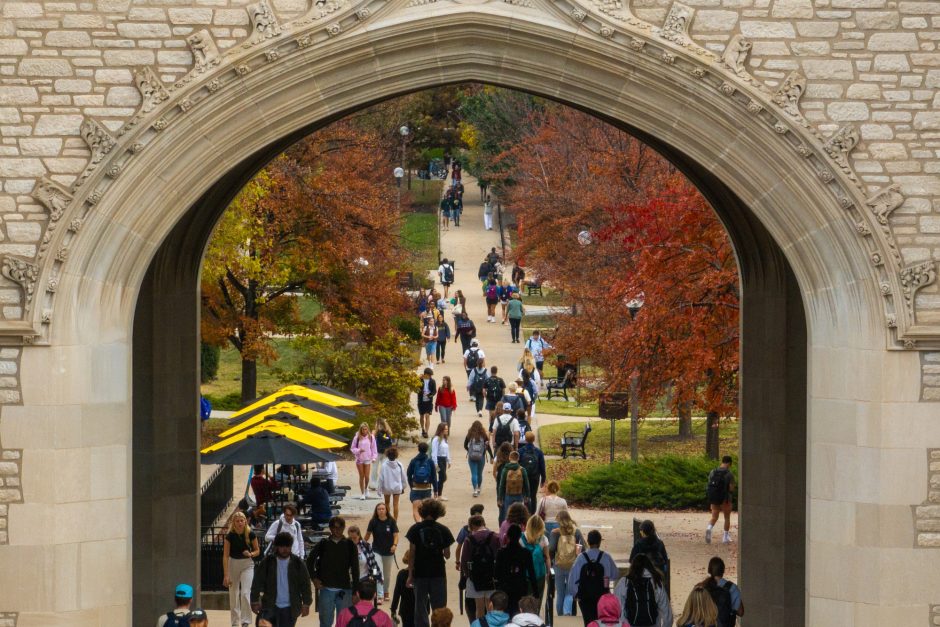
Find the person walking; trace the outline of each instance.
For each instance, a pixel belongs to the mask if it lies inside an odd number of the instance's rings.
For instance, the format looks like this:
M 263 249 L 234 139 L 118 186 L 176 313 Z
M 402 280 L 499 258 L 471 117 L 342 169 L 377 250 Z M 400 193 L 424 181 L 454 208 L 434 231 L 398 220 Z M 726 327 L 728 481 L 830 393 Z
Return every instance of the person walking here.
M 503 591 L 497 590 L 490 596 L 486 606 L 488 610 L 482 618 L 478 618 L 471 623 L 471 627 L 505 627 L 510 620 L 510 616 L 507 612 L 509 603 L 509 596 Z
M 487 322 L 493 323 L 496 321 L 495 316 L 496 305 L 499 303 L 499 287 L 496 279 L 490 274 L 483 287 L 484 298 L 487 308 Z
M 386 461 L 382 466 L 378 484 L 378 493 L 383 496 L 386 510 L 392 512 L 392 517 L 397 521 L 399 512 L 399 501 L 404 489 L 407 479 L 403 466 L 398 459 L 399 455 L 398 448 L 393 446 L 385 452 Z
M 428 616 L 428 602 L 433 610 L 447 605 L 446 567 L 445 561 L 450 557 L 451 547 L 455 540 L 449 529 L 438 521 L 446 512 L 443 502 L 429 498 L 420 502 L 419 511 L 420 521 L 416 523 L 408 530 L 406 537 L 409 541 L 409 575 L 408 582 L 414 589 L 416 605 L 415 618 L 416 627 L 429 627 Z
M 243 512 L 237 510 L 232 516 L 228 531 L 223 542 L 223 586 L 229 589 L 229 603 L 232 627 L 247 626 L 254 621 L 250 605 L 250 592 L 254 567 L 254 561 L 261 553 L 257 537 L 249 527 L 247 518 Z
M 585 545 L 584 539 L 567 509 L 558 511 L 554 519 L 556 526 L 549 534 L 549 552 L 555 572 L 555 613 L 559 616 L 565 615 L 565 599 L 568 595 L 568 581 L 571 569 L 580 552 Z
M 460 314 L 455 320 L 455 332 L 461 343 L 461 349 L 466 360 L 466 355 L 471 346 L 476 334 L 476 328 L 466 311 L 462 309 Z M 462 307 L 459 300 L 455 307 Z
M 488 599 L 496 590 L 495 573 L 495 562 L 500 546 L 497 534 L 486 528 L 483 516 L 478 514 L 470 517 L 468 523 L 469 531 L 461 547 L 459 564 L 461 575 L 466 581 L 466 597 L 468 601 L 468 617 L 472 620 L 485 616 Z M 474 607 L 469 607 L 470 599 L 474 601 Z
M 744 608 L 739 587 L 732 582 L 724 579 L 725 563 L 721 558 L 716 556 L 709 561 L 708 568 L 709 578 L 704 581 L 702 585 L 710 594 L 718 609 L 718 627 L 735 627 L 738 618 L 744 616 Z
M 443 258 L 438 269 L 438 277 L 444 289 L 443 297 L 446 299 L 448 297 L 450 285 L 453 285 L 455 278 L 455 273 L 454 266 L 447 258 Z
M 490 369 L 490 373 L 484 387 L 486 403 L 485 407 L 489 414 L 490 423 L 495 417 L 506 388 L 506 384 L 502 378 L 498 376 L 498 367 L 494 365 Z
M 448 442 L 449 432 L 449 424 L 441 422 L 438 426 L 435 435 L 431 441 L 431 458 L 437 465 L 437 481 L 435 485 L 434 496 L 444 501 L 448 500 L 443 494 L 443 486 L 447 478 L 447 471 L 451 464 L 451 459 Z
M 502 412 L 490 425 L 490 430 L 493 440 L 493 449 L 498 450 L 501 445 L 508 442 L 514 451 L 518 446 L 520 435 L 520 425 L 512 413 L 513 409 L 512 404 L 504 402 L 502 406 Z
M 407 585 L 409 574 L 408 566 L 410 562 L 409 554 L 406 552 L 402 559 L 402 564 L 405 568 L 399 570 L 395 582 L 393 596 L 389 610 L 393 619 L 397 616 L 400 621 L 400 627 L 414 627 L 415 602 L 414 589 Z
M 494 454 L 489 442 L 489 438 L 480 420 L 474 420 L 465 438 L 464 447 L 467 452 L 467 458 L 470 469 L 473 494 L 474 499 L 480 495 L 483 471 L 487 454 L 493 460 Z
M 716 627 L 718 610 L 708 591 L 703 586 L 697 586 L 692 589 L 687 599 L 682 612 L 676 620 L 676 627 Z
M 505 517 L 501 522 L 499 528 L 499 538 L 502 547 L 508 542 L 507 536 L 508 530 L 511 526 L 515 526 L 524 531 L 528 520 L 530 517 L 530 513 L 524 502 L 517 502 L 510 505 L 505 512 Z
M 511 297 L 516 291 L 514 287 L 508 280 L 504 278 L 499 288 L 499 299 L 501 308 L 502 322 L 504 326 L 507 322 L 507 318 L 508 304 Z
M 546 482 L 546 466 L 543 452 L 535 446 L 535 432 L 530 430 L 526 432 L 524 436 L 525 442 L 518 447 L 519 463 L 526 473 L 528 488 L 527 505 L 533 510 L 536 506 L 539 489 Z
M 373 490 L 378 494 L 378 481 L 385 458 L 385 452 L 394 445 L 394 433 L 384 418 L 378 418 L 375 423 L 373 434 L 376 443 L 377 459 L 373 464 L 371 468 L 369 484 L 369 488 Z
M 329 536 L 320 540 L 312 549 L 307 560 L 307 569 L 316 589 L 318 597 L 318 612 L 320 627 L 332 627 L 336 615 L 351 604 L 352 590 L 359 577 L 358 549 L 354 543 L 344 535 L 345 521 L 342 517 L 334 516 L 329 523 Z
M 545 341 L 540 330 L 536 329 L 532 333 L 530 337 L 525 344 L 525 348 L 530 351 L 534 359 L 536 368 L 541 376 L 544 365 L 544 351 L 553 348 L 552 345 Z
M 296 504 L 288 503 L 283 506 L 281 514 L 278 519 L 271 524 L 265 534 L 265 539 L 268 544 L 264 554 L 273 553 L 274 546 L 273 542 L 277 535 L 286 532 L 293 538 L 293 545 L 292 550 L 295 555 L 302 559 L 305 557 L 305 549 L 301 526 L 300 522 L 296 520 L 297 512 Z
M 549 541 L 545 534 L 545 528 L 544 521 L 537 515 L 533 515 L 528 518 L 525 529 L 520 541 L 523 547 L 531 554 L 536 580 L 534 586 L 529 592 L 539 600 L 536 610 L 541 607 L 541 603 L 544 597 L 546 579 L 551 567 L 549 551 Z
M 721 464 L 709 473 L 706 491 L 710 509 L 711 517 L 705 533 L 705 542 L 710 545 L 712 537 L 712 530 L 721 514 L 724 518 L 724 532 L 722 542 L 726 544 L 730 543 L 730 519 L 732 508 L 732 496 L 735 489 L 734 477 L 731 471 L 732 458 L 726 455 L 722 459 Z
M 575 561 L 570 571 L 564 609 L 568 614 L 574 599 L 576 599 L 585 625 L 597 619 L 597 605 L 601 596 L 609 591 L 610 583 L 616 580 L 619 571 L 612 557 L 600 549 L 602 537 L 599 531 L 591 530 L 587 535 L 588 549 L 580 554 Z
M 377 585 L 369 580 L 362 580 L 356 585 L 352 604 L 341 611 L 337 617 L 336 627 L 348 627 L 352 624 L 356 627 L 394 627 L 391 617 L 375 605 L 381 605 L 381 599 L 376 604 Z
M 437 386 L 436 382 L 433 378 L 433 370 L 430 368 L 425 368 L 422 375 L 421 386 L 418 391 L 418 401 L 417 405 L 421 429 L 423 438 L 427 438 L 430 421 L 430 416 L 433 411 L 435 398 L 437 390 Z
M 160 616 L 157 620 L 156 627 L 175 627 L 180 624 L 181 619 L 185 619 L 190 612 L 193 598 L 193 588 L 190 584 L 181 583 L 176 586 L 174 594 L 174 600 L 175 604 L 174 609 Z
M 369 428 L 367 423 L 363 422 L 350 444 L 350 452 L 354 455 L 361 493 L 360 499 L 365 500 L 370 497 L 369 486 L 371 467 L 378 457 L 376 440 Z
M 559 513 L 567 510 L 567 501 L 559 495 L 560 485 L 555 481 L 550 481 L 545 484 L 545 493 L 538 507 L 537 512 L 545 522 L 547 532 L 550 533 L 557 528 L 558 524 L 556 520 Z
M 481 367 L 486 368 L 485 353 L 479 345 L 479 341 L 475 338 L 470 340 L 468 349 L 464 353 L 463 357 L 464 367 L 469 378 L 471 372 L 476 368 Z
M 591 622 L 587 627 L 634 627 L 623 619 L 621 603 L 614 594 L 607 593 L 602 596 L 598 602 L 597 611 L 597 620 Z
M 452 213 L 452 204 L 449 194 L 444 194 L 441 199 L 439 206 L 440 210 L 440 223 L 443 231 L 449 231 L 450 221 Z
M 618 582 L 614 591 L 615 596 L 621 601 L 623 608 L 623 618 L 633 627 L 671 627 L 673 623 L 673 616 L 668 595 L 662 575 L 645 554 L 639 552 L 631 561 L 627 575 Z
M 436 361 L 436 345 L 438 334 L 437 328 L 432 313 L 425 317 L 422 329 L 422 338 L 424 344 L 427 366 L 432 368 Z
M 486 382 L 489 376 L 488 372 L 485 366 L 479 365 L 478 361 L 478 365 L 471 370 L 468 380 L 467 388 L 470 399 L 474 402 L 478 417 L 482 417 L 482 412 L 485 401 L 485 390 Z
M 381 570 L 382 578 L 378 586 L 378 593 L 387 604 L 390 600 L 390 593 L 392 589 L 392 569 L 398 542 L 399 531 L 396 520 L 390 515 L 387 505 L 379 502 L 374 509 L 373 515 L 368 524 L 365 538 L 366 542 L 372 541 L 372 547 L 374 554 L 378 556 Z
M 268 615 L 271 623 L 277 627 L 294 627 L 298 618 L 307 616 L 312 602 L 311 581 L 303 560 L 291 551 L 295 540 L 289 532 L 281 532 L 273 539 L 274 550 L 263 558 L 255 568 L 250 596 L 252 611 L 257 614 L 263 611 Z
M 539 599 L 531 595 L 523 596 L 519 601 L 519 611 L 512 619 L 507 627 L 545 627 L 544 621 L 540 618 L 539 614 L 541 603 Z
M 483 204 L 483 217 L 485 230 L 493 230 L 493 205 L 490 196 L 487 195 Z
M 503 513 L 504 519 L 506 510 L 514 503 L 525 503 L 528 493 L 528 481 L 525 471 L 519 464 L 519 455 L 517 451 L 511 451 L 508 462 L 501 468 L 497 491 L 497 502 Z
M 441 364 L 445 363 L 446 351 L 447 344 L 451 337 L 451 328 L 445 320 L 442 312 L 438 312 L 436 320 L 437 335 L 436 350 L 436 361 Z
M 450 426 L 453 413 L 457 407 L 455 390 L 453 388 L 450 376 L 443 376 L 440 388 L 438 390 L 435 400 L 435 407 L 439 413 L 441 423 Z
M 451 627 L 453 621 L 454 615 L 452 611 L 448 608 L 445 607 L 436 609 L 432 612 L 430 620 L 431 622 L 431 627 Z
M 647 556 L 655 569 L 662 574 L 667 593 L 669 592 L 669 558 L 663 541 L 658 537 L 654 523 L 650 520 L 643 520 L 639 526 L 640 537 L 636 541 L 631 551 L 630 557 L 631 563 L 637 555 L 642 554 Z
M 459 194 L 455 194 L 451 202 L 451 211 L 453 220 L 456 227 L 460 227 L 460 220 L 463 208 L 463 201 Z
M 406 475 L 410 490 L 410 498 L 412 505 L 414 519 L 416 523 L 422 521 L 418 510 L 424 500 L 432 498 L 434 487 L 437 482 L 436 465 L 428 456 L 429 448 L 427 442 L 419 442 L 418 447 L 418 454 L 409 464 Z
M 370 543 L 364 540 L 361 534 L 360 528 L 356 525 L 353 525 L 348 528 L 347 537 L 353 542 L 357 549 L 358 571 L 358 578 L 355 582 L 371 581 L 380 586 L 382 582 L 382 574 L 380 566 Z
M 530 590 L 535 587 L 537 580 L 531 553 L 521 545 L 522 530 L 518 526 L 514 525 L 507 530 L 507 543 L 497 551 L 495 562 L 495 581 L 496 589 L 505 593 L 508 597 L 508 606 L 507 610 L 510 615 L 518 614 L 518 604 L 520 599 L 528 594 Z
M 520 332 L 523 316 L 525 311 L 520 297 L 518 293 L 512 293 L 507 304 L 507 313 L 506 315 L 510 325 L 511 335 L 511 343 L 520 343 Z

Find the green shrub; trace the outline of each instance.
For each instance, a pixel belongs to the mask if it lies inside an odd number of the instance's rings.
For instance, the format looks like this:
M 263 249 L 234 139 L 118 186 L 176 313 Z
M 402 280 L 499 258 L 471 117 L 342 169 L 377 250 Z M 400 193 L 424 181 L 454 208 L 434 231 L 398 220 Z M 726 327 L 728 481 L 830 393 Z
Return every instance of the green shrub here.
M 204 394 L 212 406 L 212 410 L 229 411 L 236 411 L 242 407 L 240 390 L 223 395 Z
M 221 347 L 204 343 L 201 343 L 200 359 L 201 373 L 201 384 L 209 383 L 217 378 L 220 363 Z
M 409 317 L 399 316 L 394 321 L 394 326 L 399 331 L 408 339 L 415 342 L 419 342 L 421 339 L 421 329 L 416 316 Z
M 644 457 L 636 464 L 629 462 L 620 462 L 595 466 L 587 471 L 570 475 L 561 483 L 562 493 L 569 503 L 585 506 L 622 509 L 656 509 L 665 510 L 708 509 L 705 493 L 708 474 L 717 464 L 706 457 L 687 457 L 672 455 Z

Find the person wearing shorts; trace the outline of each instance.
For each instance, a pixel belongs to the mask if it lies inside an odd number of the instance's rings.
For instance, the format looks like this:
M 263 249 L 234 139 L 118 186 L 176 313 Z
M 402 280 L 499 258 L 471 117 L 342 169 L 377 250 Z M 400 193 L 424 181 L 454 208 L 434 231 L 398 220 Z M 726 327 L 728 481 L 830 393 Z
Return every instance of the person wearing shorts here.
M 733 459 L 729 456 L 723 456 L 721 465 L 711 471 L 708 478 L 707 493 L 711 515 L 710 522 L 706 528 L 705 539 L 706 543 L 711 543 L 712 531 L 721 514 L 724 518 L 724 532 L 722 542 L 726 544 L 730 543 L 730 517 L 732 509 L 732 495 L 735 488 L 734 477 L 730 469 Z
M 418 455 L 410 461 L 406 474 L 406 476 L 410 489 L 410 498 L 413 508 L 413 516 L 416 523 L 421 521 L 418 510 L 420 503 L 425 499 L 433 497 L 433 491 L 437 481 L 436 465 L 431 460 L 428 454 L 429 446 L 427 442 L 419 442 L 418 447 Z M 422 472 L 421 468 L 426 468 L 428 472 Z
M 466 581 L 466 590 L 465 595 L 468 600 L 468 617 L 471 621 L 478 619 L 485 615 L 488 598 L 495 592 L 495 584 L 492 589 L 478 590 L 470 577 L 470 564 L 476 551 L 486 550 L 485 547 L 488 543 L 491 554 L 494 558 L 500 547 L 498 534 L 487 529 L 482 515 L 472 515 L 468 522 L 469 532 L 462 546 L 458 568 Z M 469 605 L 470 598 L 474 600 L 475 608 L 471 609 Z
M 417 405 L 422 433 L 422 437 L 427 438 L 430 420 L 430 416 L 434 410 L 434 403 L 437 390 L 436 382 L 432 377 L 434 371 L 430 368 L 425 368 L 421 380 L 421 386 L 418 390 L 418 401 Z

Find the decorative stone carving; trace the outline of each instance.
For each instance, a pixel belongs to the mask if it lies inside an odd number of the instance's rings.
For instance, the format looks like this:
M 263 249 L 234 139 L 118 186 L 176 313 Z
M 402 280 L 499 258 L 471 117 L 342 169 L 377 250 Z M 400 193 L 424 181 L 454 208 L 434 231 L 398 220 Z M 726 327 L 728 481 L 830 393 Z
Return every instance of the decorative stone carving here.
M 307 48 L 312 45 L 313 41 L 309 35 L 301 37 L 296 40 L 298 47 L 302 49 Z
M 200 74 L 213 66 L 218 65 L 221 61 L 221 55 L 211 35 L 208 30 L 204 29 L 187 36 L 187 41 L 192 51 L 195 62 L 195 68 Z
M 38 279 L 40 272 L 39 266 L 24 258 L 12 255 L 4 255 L 0 261 L 0 275 L 20 285 L 24 292 L 26 299 L 27 309 L 34 293 L 35 283 Z
M 251 67 L 247 64 L 241 64 L 236 67 L 236 74 L 240 76 L 244 76 L 251 72 Z
M 827 169 L 825 169 L 818 172 L 820 178 L 823 182 L 828 183 L 832 182 L 835 178 L 833 172 Z
M 275 49 L 265 51 L 265 58 L 270 62 L 277 61 L 280 57 L 279 51 Z
M 85 118 L 80 127 L 80 134 L 88 146 L 91 151 L 92 157 L 92 163 L 97 164 L 113 149 L 116 144 L 116 140 L 106 128 L 95 120 L 91 118 Z
M 65 262 L 68 257 L 68 249 L 63 247 L 56 252 L 55 259 L 60 262 Z
M 732 96 L 736 90 L 733 84 L 727 82 L 723 82 L 719 87 L 720 91 L 727 96 Z
M 872 233 L 869 227 L 865 222 L 860 222 L 856 224 L 856 230 L 859 235 L 864 236 L 868 236 Z
M 326 32 L 329 37 L 333 37 L 337 36 L 342 33 L 342 28 L 340 23 L 336 22 L 326 27 Z
M 665 64 L 674 64 L 676 59 L 675 55 L 669 52 L 663 52 L 661 58 Z
M 359 21 L 364 21 L 371 16 L 371 12 L 368 8 L 364 8 L 359 10 L 354 13 Z
M 875 266 L 881 266 L 883 263 L 883 259 L 880 253 L 871 253 L 870 257 L 871 263 Z
M 747 105 L 747 109 L 750 113 L 754 114 L 758 114 L 763 111 L 763 107 L 760 103 L 753 99 L 750 99 Z
M 883 296 L 887 296 L 891 294 L 892 292 L 890 284 L 886 283 L 881 283 L 880 285 L 880 289 Z
M 249 45 L 260 43 L 266 40 L 277 36 L 281 34 L 281 27 L 278 22 L 276 17 L 267 0 L 260 0 L 258 3 L 250 5 L 247 8 L 252 27 L 252 36 L 249 41 Z
M 37 183 L 33 191 L 32 196 L 48 210 L 51 222 L 56 222 L 61 218 L 73 198 L 69 192 L 65 187 L 46 177 L 42 177 Z
M 609 39 L 613 37 L 616 31 L 611 27 L 607 25 L 602 25 L 599 32 L 602 37 Z
M 160 79 L 151 67 L 144 66 L 135 71 L 134 78 L 135 83 L 142 96 L 142 100 L 141 113 L 148 113 L 161 103 L 169 99 L 169 93 Z
M 704 78 L 706 75 L 706 70 L 702 68 L 693 68 L 690 72 L 691 75 L 697 78 Z
M 223 85 L 220 79 L 214 79 L 209 82 L 206 86 L 209 92 L 212 93 L 219 91 Z
M 903 343 L 904 348 L 908 350 L 915 350 L 917 347 L 917 341 L 913 339 L 905 339 Z
M 188 98 L 180 100 L 178 104 L 180 108 L 183 112 L 187 112 L 192 109 L 194 105 L 193 101 Z
M 296 23 L 299 25 L 305 25 L 322 19 L 343 9 L 347 6 L 346 0 L 316 0 L 310 10 Z M 356 16 L 360 21 L 369 17 L 370 12 L 368 8 L 363 8 L 356 12 Z M 360 17 L 360 13 L 364 13 L 364 17 Z
M 636 38 L 632 38 L 628 45 L 633 50 L 638 52 L 643 50 L 645 43 L 644 41 Z
M 899 275 L 900 282 L 909 311 L 913 312 L 914 298 L 918 290 L 935 282 L 936 278 L 936 265 L 934 261 L 929 260 L 906 267 L 900 270 Z
M 671 7 L 659 32 L 659 35 L 666 40 L 681 44 L 686 44 L 691 42 L 688 32 L 694 12 L 692 8 L 675 2 Z
M 904 197 L 898 184 L 893 184 L 878 191 L 866 200 L 865 203 L 872 212 L 880 224 L 887 225 L 890 214 L 904 202 Z
M 886 317 L 886 328 L 897 328 L 897 317 L 893 314 L 888 314 Z
M 68 227 L 68 230 L 74 233 L 79 232 L 83 224 L 83 220 L 79 218 L 74 218 L 76 219 L 71 220 Z
M 723 63 L 738 75 L 744 75 L 746 72 L 746 60 L 752 47 L 752 43 L 739 34 L 732 37 L 727 46 L 721 58 Z
M 123 166 L 120 164 L 115 164 L 110 166 L 106 172 L 107 176 L 111 178 L 116 178 L 120 175 L 123 170 Z
M 799 71 L 794 71 L 787 76 L 782 84 L 773 96 L 772 101 L 779 106 L 790 115 L 796 117 L 800 117 L 799 102 L 806 88 L 806 78 Z
M 129 151 L 133 154 L 138 154 L 142 152 L 145 146 L 142 142 L 136 142 L 129 147 Z
M 828 139 L 824 145 L 826 152 L 835 160 L 841 164 L 847 164 L 847 158 L 850 152 L 856 147 L 860 140 L 860 135 L 858 129 L 853 125 L 847 125 L 842 127 L 833 135 Z
M 582 9 L 578 8 L 573 8 L 570 14 L 572 19 L 578 23 L 582 23 L 587 17 L 587 13 Z

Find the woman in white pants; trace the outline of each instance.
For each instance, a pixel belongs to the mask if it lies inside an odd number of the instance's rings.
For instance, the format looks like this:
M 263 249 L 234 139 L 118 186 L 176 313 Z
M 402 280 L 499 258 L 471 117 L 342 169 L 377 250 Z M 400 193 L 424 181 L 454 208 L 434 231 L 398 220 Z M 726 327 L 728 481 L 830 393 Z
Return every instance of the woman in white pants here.
M 250 593 L 254 569 L 254 559 L 261 554 L 257 538 L 249 526 L 244 512 L 238 511 L 232 517 L 228 532 L 224 538 L 223 557 L 223 585 L 229 589 L 229 601 L 232 627 L 244 627 L 253 623 L 254 619 L 250 604 Z
M 485 230 L 493 230 L 493 209 L 491 200 L 489 196 L 487 196 L 484 202 L 483 210 L 483 214 Z

